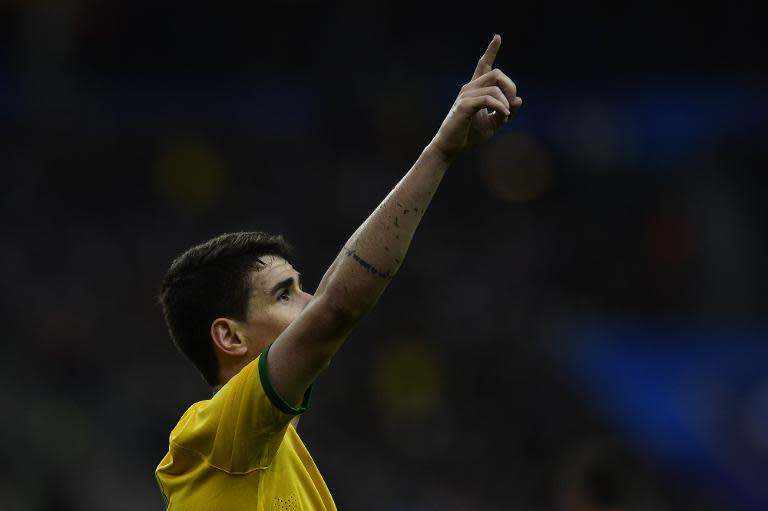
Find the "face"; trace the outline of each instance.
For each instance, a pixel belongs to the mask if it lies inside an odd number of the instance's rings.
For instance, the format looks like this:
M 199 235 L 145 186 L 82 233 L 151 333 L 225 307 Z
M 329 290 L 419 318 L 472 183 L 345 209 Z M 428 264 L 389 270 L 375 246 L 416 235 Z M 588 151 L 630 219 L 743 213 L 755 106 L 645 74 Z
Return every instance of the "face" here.
M 245 328 L 249 346 L 249 350 L 256 354 L 260 353 L 267 345 L 274 341 L 301 312 L 311 299 L 312 295 L 301 290 L 300 274 L 286 261 L 282 258 L 277 256 L 266 256 L 260 258 L 266 265 L 259 270 L 251 272 L 251 294 L 249 303 L 247 320 Z

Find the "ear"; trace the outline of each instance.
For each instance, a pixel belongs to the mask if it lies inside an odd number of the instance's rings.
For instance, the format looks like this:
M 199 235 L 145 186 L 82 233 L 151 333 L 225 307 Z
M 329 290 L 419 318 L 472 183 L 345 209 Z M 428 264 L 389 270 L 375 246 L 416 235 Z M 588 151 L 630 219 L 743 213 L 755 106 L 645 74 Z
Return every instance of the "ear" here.
M 236 321 L 228 318 L 216 318 L 211 325 L 211 334 L 215 347 L 224 354 L 237 357 L 247 354 L 248 348 L 245 338 L 241 332 Z

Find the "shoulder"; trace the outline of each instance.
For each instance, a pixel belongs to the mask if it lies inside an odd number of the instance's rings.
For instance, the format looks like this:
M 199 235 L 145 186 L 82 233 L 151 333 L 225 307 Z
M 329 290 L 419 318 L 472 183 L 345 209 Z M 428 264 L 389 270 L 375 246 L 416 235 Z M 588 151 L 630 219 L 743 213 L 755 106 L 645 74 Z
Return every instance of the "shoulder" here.
M 171 432 L 170 437 L 171 443 L 177 442 L 183 436 L 185 431 L 193 424 L 199 420 L 199 416 L 201 411 L 205 410 L 210 403 L 211 400 L 204 400 L 192 404 L 184 413 L 176 425 Z

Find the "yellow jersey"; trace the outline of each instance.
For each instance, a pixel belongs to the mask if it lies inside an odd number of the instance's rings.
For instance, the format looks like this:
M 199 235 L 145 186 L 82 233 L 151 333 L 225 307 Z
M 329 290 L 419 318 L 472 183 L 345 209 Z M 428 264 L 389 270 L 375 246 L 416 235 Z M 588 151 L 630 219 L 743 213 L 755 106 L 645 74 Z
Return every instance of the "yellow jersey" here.
M 154 472 L 169 511 L 237 511 L 242 510 L 265 511 L 269 510 L 322 511 L 336 510 L 332 497 L 315 464 L 290 421 L 307 408 L 311 391 L 310 386 L 300 407 L 295 409 L 280 397 L 270 383 L 267 371 L 268 347 L 258 358 L 247 365 L 210 399 L 193 404 L 183 415 L 170 435 L 168 451 Z

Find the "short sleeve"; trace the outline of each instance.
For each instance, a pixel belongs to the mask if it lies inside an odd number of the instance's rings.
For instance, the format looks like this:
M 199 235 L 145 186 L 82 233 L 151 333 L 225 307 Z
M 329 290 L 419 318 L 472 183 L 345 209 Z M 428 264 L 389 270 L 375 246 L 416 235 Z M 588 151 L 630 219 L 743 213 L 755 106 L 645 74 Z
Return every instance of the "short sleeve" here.
M 183 448 L 192 450 L 205 457 L 210 465 L 230 473 L 243 473 L 268 467 L 276 454 L 291 420 L 298 414 L 306 410 L 311 393 L 310 386 L 300 407 L 292 407 L 276 392 L 268 378 L 267 368 L 269 346 L 261 355 L 247 365 L 215 394 L 211 400 L 199 408 L 178 439 Z

